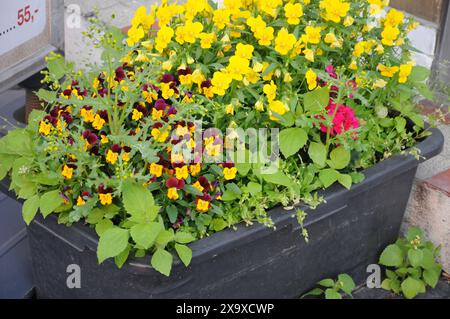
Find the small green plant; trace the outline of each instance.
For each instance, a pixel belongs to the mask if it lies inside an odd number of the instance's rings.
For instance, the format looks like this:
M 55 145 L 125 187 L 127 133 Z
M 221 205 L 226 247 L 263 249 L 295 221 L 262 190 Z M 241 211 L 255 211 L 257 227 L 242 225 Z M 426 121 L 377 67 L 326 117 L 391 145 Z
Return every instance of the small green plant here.
M 347 295 L 352 297 L 352 293 L 355 287 L 355 284 L 352 278 L 347 274 L 340 274 L 337 280 L 329 279 L 324 279 L 318 282 L 319 287 L 320 286 L 324 288 L 316 288 L 305 294 L 302 298 L 309 296 L 323 296 L 327 299 L 342 299 L 343 296 Z
M 382 288 L 397 294 L 401 294 L 408 299 L 412 299 L 421 293 L 425 293 L 427 285 L 434 289 L 439 280 L 442 269 L 442 266 L 435 261 L 439 253 L 439 247 L 436 247 L 432 242 L 424 240 L 423 231 L 418 228 L 410 228 L 407 233 L 406 238 L 400 238 L 396 243 L 386 247 L 380 257 L 379 263 L 391 269 L 386 269 L 386 278 L 382 283 Z

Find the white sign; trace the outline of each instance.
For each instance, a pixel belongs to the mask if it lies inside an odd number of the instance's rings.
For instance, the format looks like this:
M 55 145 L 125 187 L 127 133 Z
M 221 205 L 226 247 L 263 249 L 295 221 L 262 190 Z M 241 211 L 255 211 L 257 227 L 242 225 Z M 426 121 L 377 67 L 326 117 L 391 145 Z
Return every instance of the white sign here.
M 8 52 L 30 40 L 38 36 L 45 30 L 47 18 L 46 0 L 16 0 L 12 1 L 2 1 L 0 5 L 0 56 Z

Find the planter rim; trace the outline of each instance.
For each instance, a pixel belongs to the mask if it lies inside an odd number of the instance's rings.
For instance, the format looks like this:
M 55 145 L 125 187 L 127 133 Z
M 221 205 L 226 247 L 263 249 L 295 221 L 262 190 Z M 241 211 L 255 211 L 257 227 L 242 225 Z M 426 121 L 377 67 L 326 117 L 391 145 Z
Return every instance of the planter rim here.
M 379 163 L 361 172 L 365 175 L 365 180 L 358 184 L 354 184 L 349 191 L 340 185 L 335 185 L 325 190 L 319 192 L 327 203 L 343 196 L 356 195 L 380 183 L 380 175 L 387 174 L 391 176 L 398 176 L 413 166 L 417 166 L 428 159 L 434 157 L 442 151 L 444 143 L 444 137 L 439 129 L 430 129 L 432 134 L 414 147 L 420 150 L 421 160 L 417 160 L 411 155 L 398 154 Z M 227 250 L 230 246 L 235 247 L 244 244 L 250 240 L 255 240 L 274 230 L 258 223 L 246 227 L 242 222 L 236 225 L 236 229 L 225 229 L 210 236 L 198 240 L 189 245 L 193 252 L 193 263 L 199 262 L 219 253 Z M 69 243 L 78 250 L 83 251 L 87 248 L 95 251 L 98 244 L 98 236 L 93 229 L 84 224 L 78 223 L 70 227 L 83 240 L 77 239 L 77 243 Z M 287 211 L 279 206 L 272 209 L 268 212 L 278 230 L 290 224 L 294 232 L 300 227 L 292 216 L 295 210 Z M 130 257 L 121 271 L 127 270 L 131 272 L 137 271 L 141 272 L 145 269 L 153 269 L 148 261 L 149 255 L 143 258 Z M 56 216 L 51 214 L 45 221 L 40 215 L 32 222 L 45 228 L 61 239 L 63 238 L 54 231 L 54 227 L 46 226 L 48 222 L 58 227 Z M 342 210 L 346 205 L 326 214 L 320 212 L 320 205 L 306 220 L 305 227 L 312 223 Z M 15 196 L 9 189 L 9 180 L 2 180 L 0 184 L 0 190 L 16 200 Z M 179 259 L 175 257 L 173 268 L 182 266 Z M 309 211 L 308 207 L 303 205 L 297 208 Z M 110 258 L 106 262 L 114 263 Z

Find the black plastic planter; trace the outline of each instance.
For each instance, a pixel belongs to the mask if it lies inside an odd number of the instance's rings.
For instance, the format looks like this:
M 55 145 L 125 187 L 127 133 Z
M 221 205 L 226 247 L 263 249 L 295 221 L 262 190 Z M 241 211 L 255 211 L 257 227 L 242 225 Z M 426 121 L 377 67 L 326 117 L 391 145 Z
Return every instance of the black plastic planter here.
M 54 217 L 36 219 L 28 229 L 33 262 L 37 298 L 295 298 L 313 287 L 318 280 L 344 273 L 350 274 L 359 285 L 367 278 L 366 267 L 377 262 L 378 257 L 384 247 L 396 240 L 419 162 L 412 157 L 399 155 L 382 162 L 365 172 L 366 180 L 348 190 L 336 185 L 324 193 L 327 202 L 314 210 L 308 210 L 309 215 L 306 224 L 310 234 L 310 242 L 306 244 L 299 232 L 299 227 L 291 212 L 278 208 L 270 212 L 276 226 L 275 231 L 260 225 L 249 227 L 239 225 L 237 231 L 226 230 L 192 244 L 194 255 L 191 266 L 187 269 L 178 261 L 174 266 L 171 276 L 167 278 L 151 268 L 149 259 L 132 259 L 119 271 L 111 260 L 101 265 L 97 264 L 96 252 L 97 237 L 94 231 L 86 226 L 79 225 L 69 228 L 57 224 Z M 443 145 L 443 135 L 437 130 L 432 130 L 433 134 L 417 146 L 427 159 L 439 154 Z M 69 289 L 66 284 L 68 275 L 67 266 L 75 263 L 81 267 L 81 289 Z

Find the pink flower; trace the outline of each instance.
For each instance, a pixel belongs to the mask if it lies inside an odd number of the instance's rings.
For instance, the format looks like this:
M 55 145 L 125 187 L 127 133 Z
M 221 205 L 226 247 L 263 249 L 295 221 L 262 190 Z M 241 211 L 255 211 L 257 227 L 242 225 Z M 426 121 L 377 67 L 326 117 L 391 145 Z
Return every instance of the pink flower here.
M 347 131 L 352 130 L 357 130 L 360 126 L 359 120 L 357 118 L 353 109 L 345 105 L 340 105 L 338 106 L 330 100 L 330 102 L 326 109 L 329 115 L 334 117 L 332 120 L 332 125 L 330 131 L 331 135 L 334 136 L 339 135 Z M 329 128 L 322 123 L 321 124 L 321 132 L 327 133 Z M 356 135 L 353 137 L 356 138 Z
M 335 70 L 332 64 L 331 64 L 326 67 L 326 71 L 330 77 L 335 78 L 333 79 L 337 79 L 337 74 L 336 76 Z

